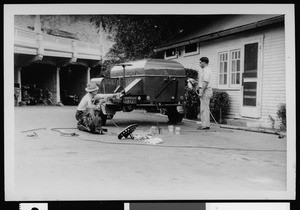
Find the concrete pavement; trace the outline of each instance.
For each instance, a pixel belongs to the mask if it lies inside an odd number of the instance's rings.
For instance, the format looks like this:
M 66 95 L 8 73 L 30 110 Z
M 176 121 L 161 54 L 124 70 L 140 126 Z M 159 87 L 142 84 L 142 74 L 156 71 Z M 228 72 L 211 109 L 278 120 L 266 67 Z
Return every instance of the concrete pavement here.
M 218 198 L 223 199 L 242 196 L 257 198 L 266 198 L 265 191 L 279 193 L 286 191 L 287 187 L 287 167 L 286 138 L 280 139 L 275 135 L 220 128 L 214 124 L 209 132 L 195 130 L 198 126 L 194 121 L 185 121 L 177 125 L 181 127 L 181 135 L 169 134 L 167 127 L 167 118 L 157 114 L 137 110 L 130 113 L 118 112 L 114 117 L 113 122 L 108 119 L 106 127 L 109 131 L 103 135 L 95 135 L 76 130 L 76 121 L 74 117 L 76 107 L 71 106 L 59 107 L 28 106 L 26 107 L 15 107 L 14 134 L 14 185 L 15 197 L 20 197 L 25 200 L 32 199 L 51 200 L 61 199 L 74 200 L 134 200 L 203 199 Z M 122 129 L 133 123 L 140 125 L 134 133 L 147 134 L 151 126 L 159 124 L 163 129 L 163 133 L 157 136 L 163 140 L 163 144 L 151 145 L 135 140 L 118 140 L 117 135 Z M 80 136 L 63 136 L 58 132 L 50 130 L 57 127 L 61 132 L 78 134 Z M 34 131 L 27 130 L 38 129 Z

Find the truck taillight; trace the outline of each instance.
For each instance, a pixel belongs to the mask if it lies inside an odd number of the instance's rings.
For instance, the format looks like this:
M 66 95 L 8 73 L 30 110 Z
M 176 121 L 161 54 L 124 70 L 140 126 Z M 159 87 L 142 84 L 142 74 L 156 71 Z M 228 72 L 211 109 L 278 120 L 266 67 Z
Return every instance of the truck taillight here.
M 141 96 L 138 96 L 137 99 L 140 100 L 141 100 Z
M 150 96 L 146 96 L 146 100 L 150 101 L 148 100 L 150 100 Z
M 173 96 L 170 98 L 173 100 L 176 98 Z

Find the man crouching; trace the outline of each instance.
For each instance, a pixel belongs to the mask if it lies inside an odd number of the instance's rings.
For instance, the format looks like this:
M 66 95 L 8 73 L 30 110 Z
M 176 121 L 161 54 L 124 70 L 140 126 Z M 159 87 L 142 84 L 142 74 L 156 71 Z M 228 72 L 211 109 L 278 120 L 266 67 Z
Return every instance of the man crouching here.
M 87 93 L 81 100 L 77 108 L 75 118 L 78 120 L 77 127 L 79 130 L 86 131 L 97 134 L 103 134 L 101 126 L 101 119 L 99 115 L 100 109 L 100 104 L 95 105 L 94 103 L 96 100 L 96 96 L 98 92 L 98 88 L 99 89 L 97 85 L 93 83 L 89 83 L 85 89 Z

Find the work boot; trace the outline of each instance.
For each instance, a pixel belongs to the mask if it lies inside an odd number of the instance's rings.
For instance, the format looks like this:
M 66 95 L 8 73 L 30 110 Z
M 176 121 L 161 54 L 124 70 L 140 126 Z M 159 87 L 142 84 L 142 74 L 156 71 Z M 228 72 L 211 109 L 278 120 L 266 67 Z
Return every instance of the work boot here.
M 79 123 L 78 122 L 77 127 L 78 129 L 82 131 L 85 131 L 90 132 L 91 131 L 90 128 L 83 125 Z
M 103 135 L 104 134 L 102 130 L 103 129 L 95 129 L 94 133 L 97 134 Z

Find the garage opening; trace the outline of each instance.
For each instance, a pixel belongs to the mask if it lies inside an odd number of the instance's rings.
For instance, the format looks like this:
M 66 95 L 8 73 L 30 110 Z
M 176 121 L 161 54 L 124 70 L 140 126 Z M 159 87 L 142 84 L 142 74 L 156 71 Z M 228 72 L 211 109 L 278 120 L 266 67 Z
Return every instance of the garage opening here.
M 21 80 L 22 88 L 21 86 L 22 101 L 26 103 L 26 105 L 36 105 L 40 104 L 49 105 L 54 105 L 56 102 L 56 67 L 52 65 L 46 64 L 34 63 L 30 65 L 22 68 L 21 75 Z
M 60 71 L 60 86 L 61 100 L 64 105 L 77 105 L 80 99 L 86 94 L 85 90 L 87 83 L 87 67 L 80 65 L 76 64 L 72 64 L 61 68 Z

